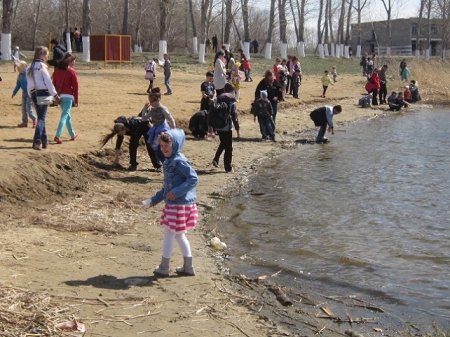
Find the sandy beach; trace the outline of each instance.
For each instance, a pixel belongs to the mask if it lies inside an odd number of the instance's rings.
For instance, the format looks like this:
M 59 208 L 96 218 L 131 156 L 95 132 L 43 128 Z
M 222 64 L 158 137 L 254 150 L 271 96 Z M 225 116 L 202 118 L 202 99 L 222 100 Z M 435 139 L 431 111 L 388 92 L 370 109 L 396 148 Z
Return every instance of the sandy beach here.
M 265 285 L 266 280 L 247 280 L 234 276 L 226 276 L 220 262 L 226 252 L 216 252 L 207 245 L 213 235 L 220 235 L 220 223 L 208 223 L 209 216 L 228 195 L 229 190 L 239 188 L 262 159 L 293 147 L 300 131 L 315 128 L 308 114 L 318 106 L 341 104 L 344 112 L 335 118 L 337 129 L 354 120 L 382 115 L 386 107 L 362 109 L 355 104 L 363 90 L 363 77 L 355 75 L 342 75 L 334 86 L 329 88 L 327 98 L 321 98 L 320 76 L 304 77 L 299 101 L 290 96 L 280 104 L 277 119 L 277 142 L 261 142 L 258 127 L 249 111 L 255 88 L 262 76 L 253 73 L 254 82 L 243 82 L 238 106 L 242 140 L 234 142 L 233 162 L 235 173 L 229 174 L 210 165 L 219 139 L 195 140 L 188 134 L 184 152 L 199 174 L 198 202 L 201 219 L 197 229 L 189 233 L 197 276 L 154 279 L 152 272 L 161 257 L 162 232 L 159 223 L 162 204 L 151 210 L 141 208 L 142 202 L 162 186 L 162 173 L 154 172 L 143 145 L 138 150 L 139 169 L 135 172 L 117 169 L 112 163 L 114 144 L 110 143 L 101 150 L 98 139 L 110 130 L 116 117 L 137 115 L 148 98 L 145 93 L 147 86 L 142 68 L 129 66 L 77 65 L 80 84 L 80 104 L 72 113 L 75 129 L 80 138 L 71 142 L 65 130 L 60 146 L 52 142 L 47 150 L 35 151 L 31 149 L 33 128 L 16 128 L 21 121 L 20 93 L 12 100 L 11 95 L 17 77 L 9 62 L 0 65 L 1 82 L 0 165 L 0 225 L 2 233 L 0 241 L 0 286 L 4 294 L 31 292 L 43 300 L 48 298 L 58 311 L 47 321 L 56 323 L 74 318 L 86 326 L 86 336 L 288 336 L 288 325 L 272 319 L 270 312 L 282 312 L 291 317 L 292 313 L 276 299 L 276 291 Z M 381 335 L 373 328 L 386 329 L 391 320 L 378 311 L 378 324 L 352 324 L 351 319 L 343 316 L 348 322 L 339 324 L 327 310 L 326 290 L 321 294 L 309 292 L 291 298 L 303 307 L 300 314 L 305 324 L 305 335 L 341 336 L 350 330 L 369 336 Z M 163 97 L 162 104 L 167 106 L 175 118 L 178 126 L 186 130 L 190 116 L 199 109 L 201 83 L 204 79 L 205 65 L 186 70 L 174 69 L 172 80 L 174 95 Z M 53 139 L 60 114 L 60 107 L 50 107 L 47 117 L 48 138 Z M 177 246 L 171 262 L 171 272 L 183 261 Z M 128 167 L 127 147 L 123 146 L 122 166 Z M 163 87 L 163 79 L 159 75 L 155 84 Z M 349 303 L 343 301 L 343 313 Z M 369 303 L 362 310 L 371 310 Z

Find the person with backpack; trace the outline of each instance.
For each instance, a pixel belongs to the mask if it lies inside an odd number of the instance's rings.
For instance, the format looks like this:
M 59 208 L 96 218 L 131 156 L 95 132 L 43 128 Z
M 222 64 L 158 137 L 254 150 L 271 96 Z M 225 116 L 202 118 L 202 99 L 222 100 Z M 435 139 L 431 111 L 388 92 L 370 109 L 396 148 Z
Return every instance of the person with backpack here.
M 333 107 L 329 106 L 320 107 L 314 110 L 310 113 L 310 117 L 314 122 L 315 126 L 320 126 L 319 132 L 316 138 L 316 143 L 325 143 L 329 140 L 324 136 L 326 132 L 328 126 L 329 131 L 334 135 L 333 116 L 342 112 L 342 108 L 340 104 Z
M 237 132 L 237 137 L 240 138 L 240 129 L 237 115 L 236 104 L 236 100 L 234 96 L 234 87 L 228 83 L 224 87 L 224 92 L 217 97 L 211 106 L 208 115 L 208 125 L 216 130 L 219 137 L 220 143 L 218 147 L 213 160 L 212 163 L 214 167 L 219 167 L 219 162 L 222 152 L 224 152 L 224 168 L 227 173 L 233 172 L 232 161 L 232 153 L 233 149 L 232 144 L 232 135 L 233 125 Z

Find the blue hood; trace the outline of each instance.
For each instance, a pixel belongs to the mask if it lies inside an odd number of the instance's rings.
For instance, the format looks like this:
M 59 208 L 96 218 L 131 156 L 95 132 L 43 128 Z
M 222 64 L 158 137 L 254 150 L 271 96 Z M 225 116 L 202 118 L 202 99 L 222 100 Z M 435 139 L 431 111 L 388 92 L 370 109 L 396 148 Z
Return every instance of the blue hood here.
M 171 136 L 172 140 L 172 151 L 173 149 L 172 156 L 169 158 L 173 158 L 178 155 L 179 155 L 182 150 L 184 146 L 185 140 L 185 134 L 183 130 L 181 129 L 170 129 L 165 132 Z

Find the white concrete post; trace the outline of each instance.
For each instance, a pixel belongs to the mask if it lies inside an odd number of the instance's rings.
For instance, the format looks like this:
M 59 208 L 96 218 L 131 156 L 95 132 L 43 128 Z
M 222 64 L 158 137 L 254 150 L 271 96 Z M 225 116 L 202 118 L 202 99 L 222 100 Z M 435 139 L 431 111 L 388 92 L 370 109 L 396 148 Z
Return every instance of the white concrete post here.
M 265 59 L 271 59 L 272 45 L 272 43 L 266 43 L 265 48 Z
M 82 36 L 83 53 L 82 60 L 84 62 L 90 62 L 90 37 L 88 36 Z

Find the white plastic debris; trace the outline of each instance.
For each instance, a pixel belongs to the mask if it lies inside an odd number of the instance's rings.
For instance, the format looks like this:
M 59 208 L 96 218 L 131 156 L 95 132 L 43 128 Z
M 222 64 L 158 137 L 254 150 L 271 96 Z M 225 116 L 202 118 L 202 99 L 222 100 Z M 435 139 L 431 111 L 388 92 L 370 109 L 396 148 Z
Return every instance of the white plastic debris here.
M 227 248 L 227 245 L 223 242 L 217 237 L 213 237 L 210 241 L 210 245 L 213 249 L 218 250 L 223 250 Z

